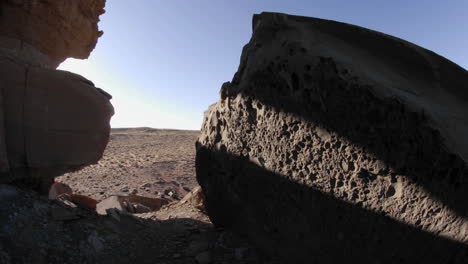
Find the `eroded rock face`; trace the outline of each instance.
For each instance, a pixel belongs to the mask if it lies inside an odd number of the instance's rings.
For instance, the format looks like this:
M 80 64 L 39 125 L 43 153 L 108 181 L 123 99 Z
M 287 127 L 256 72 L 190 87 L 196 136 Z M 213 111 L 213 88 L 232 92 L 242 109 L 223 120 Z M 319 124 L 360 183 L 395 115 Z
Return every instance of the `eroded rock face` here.
M 67 58 L 74 58 L 83 59 L 87 58 L 96 45 L 98 38 L 103 34 L 98 29 L 99 16 L 104 12 L 105 0 L 72 0 L 68 1 L 52 0 L 1 0 L 0 29 L 0 36 L 8 37 L 14 39 L 21 40 L 33 46 L 48 56 L 52 64 L 56 67 Z
M 69 72 L 56 70 L 57 65 L 67 57 L 86 58 L 94 47 L 97 37 L 101 35 L 97 30 L 98 17 L 103 11 L 104 1 L 9 1 L 1 1 L 0 26 L 0 183 L 10 182 L 20 179 L 27 179 L 34 182 L 39 179 L 40 190 L 45 192 L 51 181 L 45 182 L 40 179 L 51 179 L 66 172 L 77 170 L 85 166 L 96 163 L 101 157 L 109 139 L 110 128 L 109 121 L 114 112 L 110 102 L 111 96 L 83 77 Z
M 232 81 L 224 84 L 221 89 L 221 99 L 206 111 L 201 135 L 197 144 L 197 178 L 204 191 L 208 213 L 214 224 L 232 229 L 245 236 L 271 256 L 283 258 L 290 263 L 338 263 L 342 261 L 369 263 L 466 263 L 468 259 L 468 165 L 468 115 L 468 73 L 457 65 L 429 51 L 394 37 L 351 25 L 325 20 L 271 13 L 254 16 L 252 40 L 244 47 L 239 68 Z

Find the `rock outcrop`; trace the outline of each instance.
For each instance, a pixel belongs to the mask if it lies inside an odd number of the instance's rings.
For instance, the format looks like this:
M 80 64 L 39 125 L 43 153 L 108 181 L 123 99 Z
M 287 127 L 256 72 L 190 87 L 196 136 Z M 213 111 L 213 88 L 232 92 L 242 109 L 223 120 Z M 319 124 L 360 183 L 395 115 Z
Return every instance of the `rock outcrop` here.
M 214 224 L 232 229 L 246 237 L 270 256 L 284 258 L 285 263 L 339 263 L 343 261 L 367 263 L 466 263 L 468 259 L 468 139 L 468 74 L 466 70 L 428 50 L 394 37 L 352 25 L 326 20 L 270 13 L 253 16 L 253 37 L 243 50 L 239 68 L 232 81 L 224 84 L 221 89 L 221 99 L 206 111 L 201 135 L 197 143 L 196 167 L 198 180 L 206 197 L 207 211 Z
M 77 170 L 87 165 L 96 163 L 101 157 L 109 139 L 110 128 L 109 121 L 114 112 L 110 102 L 111 96 L 83 77 L 69 72 L 54 69 L 67 57 L 87 58 L 94 47 L 98 37 L 102 34 L 97 29 L 98 16 L 102 13 L 105 1 L 101 0 L 77 1 L 54 1 L 50 0 L 22 1 L 2 0 L 0 4 L 0 171 L 0 182 L 3 183 L 25 178 L 34 182 L 38 179 L 51 179 L 66 172 Z M 46 182 L 43 192 L 52 183 L 40 180 L 41 184 Z
M 22 41 L 31 45 L 43 54 L 47 55 L 52 65 L 56 67 L 67 58 L 72 58 L 83 59 L 87 58 L 96 45 L 98 38 L 104 33 L 98 29 L 99 16 L 104 13 L 105 0 L 74 0 L 68 1 L 46 0 L 1 0 L 0 19 L 0 36 Z

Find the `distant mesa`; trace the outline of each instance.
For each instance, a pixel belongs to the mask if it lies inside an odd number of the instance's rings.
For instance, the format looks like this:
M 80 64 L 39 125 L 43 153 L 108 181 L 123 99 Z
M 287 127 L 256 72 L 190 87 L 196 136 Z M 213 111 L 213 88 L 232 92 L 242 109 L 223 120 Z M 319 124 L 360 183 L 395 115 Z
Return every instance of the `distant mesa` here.
M 468 263 L 468 137 L 468 75 L 467 71 L 439 55 L 398 38 L 356 26 L 327 20 L 274 13 L 262 13 L 253 17 L 253 36 L 243 50 L 240 65 L 233 79 L 222 86 L 219 101 L 208 109 L 197 145 L 196 167 L 198 180 L 206 197 L 206 207 L 213 224 L 236 231 L 272 257 L 283 259 L 285 263 L 411 263 Z
M 97 26 L 100 14 L 104 13 L 105 0 L 66 1 L 52 0 L 45 1 L 3 0 L 0 4 L 0 171 L 0 183 L 10 182 L 19 180 L 30 186 L 35 186 L 45 192 L 52 182 L 53 177 L 96 163 L 101 157 L 109 139 L 110 126 L 109 121 L 114 112 L 110 102 L 111 96 L 83 77 L 69 72 L 56 70 L 57 66 L 67 58 L 86 59 L 90 54 L 102 33 Z

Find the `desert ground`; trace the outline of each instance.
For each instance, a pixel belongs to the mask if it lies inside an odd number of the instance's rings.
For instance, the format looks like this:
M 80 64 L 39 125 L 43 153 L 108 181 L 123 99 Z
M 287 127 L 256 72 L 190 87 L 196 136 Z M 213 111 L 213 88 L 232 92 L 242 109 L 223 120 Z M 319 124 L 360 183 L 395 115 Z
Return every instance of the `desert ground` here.
M 77 172 L 65 174 L 55 180 L 69 185 L 75 193 L 85 195 L 100 201 L 112 195 L 134 194 L 147 197 L 159 197 L 167 199 L 172 203 L 155 212 L 131 215 L 149 223 L 151 230 L 146 230 L 146 240 L 134 241 L 129 248 L 135 247 L 134 252 L 144 252 L 142 255 L 134 254 L 132 260 L 143 263 L 154 258 L 155 263 L 262 263 L 267 260 L 260 260 L 259 254 L 240 238 L 228 231 L 215 228 L 205 214 L 187 204 L 178 203 L 181 199 L 197 185 L 195 170 L 195 143 L 200 131 L 160 129 L 145 128 L 120 128 L 112 130 L 109 143 L 103 157 L 98 164 L 90 166 Z M 120 234 L 123 240 L 127 239 L 126 228 Z M 156 256 L 149 254 L 154 248 L 158 248 Z M 152 242 L 148 241 L 153 237 L 159 237 Z M 152 244 L 145 252 L 145 247 Z M 165 236 L 161 241 L 160 236 Z
M 0 207 L 5 209 L 3 216 L 11 215 L 8 219 L 0 217 L 0 222 L 6 224 L 2 227 L 8 235 L 4 244 L 0 243 L 0 263 L 181 263 L 197 263 L 201 264 L 216 263 L 271 263 L 241 238 L 226 230 L 214 227 L 207 215 L 190 204 L 180 201 L 187 193 L 197 185 L 195 173 L 195 143 L 200 131 L 189 131 L 143 128 L 113 129 L 108 146 L 103 157 L 99 163 L 76 172 L 67 174 L 55 179 L 70 186 L 74 193 L 88 196 L 100 201 L 114 195 L 136 194 L 147 197 L 163 197 L 170 202 L 157 211 L 142 213 L 132 213 L 116 210 L 106 215 L 99 215 L 94 211 L 63 200 L 51 200 L 27 189 L 4 185 L 0 189 Z
M 131 193 L 147 197 L 163 197 L 172 201 L 181 199 L 188 192 L 197 185 L 195 174 L 195 143 L 200 131 L 173 130 L 145 128 L 136 128 L 126 129 L 112 129 L 109 142 L 103 157 L 98 164 L 90 166 L 78 172 L 70 173 L 56 179 L 58 181 L 68 184 L 75 193 L 86 195 L 99 201 L 113 194 Z

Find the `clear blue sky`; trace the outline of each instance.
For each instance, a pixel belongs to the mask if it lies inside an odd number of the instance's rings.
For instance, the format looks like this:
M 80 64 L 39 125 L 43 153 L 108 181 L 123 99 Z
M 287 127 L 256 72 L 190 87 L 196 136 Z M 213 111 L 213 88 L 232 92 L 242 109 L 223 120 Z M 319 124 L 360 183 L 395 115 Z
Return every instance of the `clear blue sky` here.
M 112 127 L 131 127 L 146 126 L 160 128 L 200 129 L 203 113 L 209 105 L 217 101 L 219 97 L 218 93 L 222 83 L 230 80 L 237 69 L 242 48 L 248 42 L 251 35 L 252 14 L 264 11 L 270 11 L 329 19 L 358 25 L 399 37 L 434 51 L 467 69 L 468 65 L 468 0 L 310 0 L 298 1 L 236 0 L 107 0 L 106 13 L 101 16 L 100 28 L 105 32 L 97 47 L 88 60 L 80 61 L 68 59 L 60 68 L 81 74 L 114 96 L 112 102 L 117 112 L 111 123 Z

